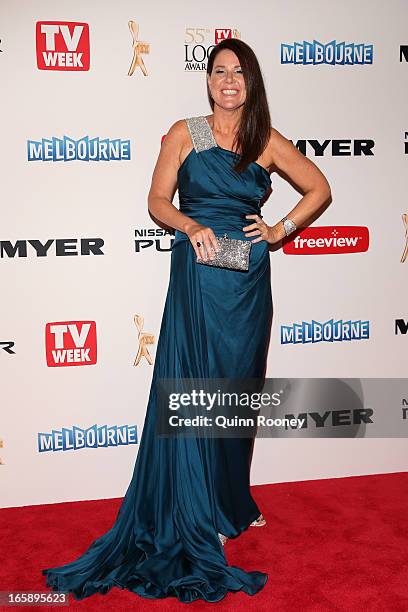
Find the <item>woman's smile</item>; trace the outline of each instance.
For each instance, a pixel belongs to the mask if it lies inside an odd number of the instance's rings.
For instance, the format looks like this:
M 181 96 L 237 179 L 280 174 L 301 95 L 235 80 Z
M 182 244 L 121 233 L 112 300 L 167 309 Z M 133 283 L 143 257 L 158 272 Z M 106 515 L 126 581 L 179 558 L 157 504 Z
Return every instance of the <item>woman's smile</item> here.
M 239 92 L 239 90 L 237 89 L 222 89 L 221 92 L 224 95 L 229 96 L 233 96 L 238 94 Z

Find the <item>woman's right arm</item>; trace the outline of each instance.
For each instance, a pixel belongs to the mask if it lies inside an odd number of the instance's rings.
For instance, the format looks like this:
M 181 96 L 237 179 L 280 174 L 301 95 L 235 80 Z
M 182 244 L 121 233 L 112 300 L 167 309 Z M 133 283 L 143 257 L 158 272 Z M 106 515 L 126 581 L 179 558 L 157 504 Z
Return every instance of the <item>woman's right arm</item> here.
M 184 120 L 178 120 L 171 126 L 162 143 L 158 158 L 153 172 L 151 185 L 148 196 L 148 209 L 156 219 L 175 229 L 179 230 L 187 234 L 197 255 L 205 259 L 207 254 L 211 257 L 211 247 L 218 251 L 218 246 L 213 230 L 198 223 L 177 209 L 172 202 L 177 186 L 177 174 L 181 163 L 180 155 L 186 140 L 186 130 L 188 129 Z M 196 241 L 201 242 L 202 247 L 197 247 Z

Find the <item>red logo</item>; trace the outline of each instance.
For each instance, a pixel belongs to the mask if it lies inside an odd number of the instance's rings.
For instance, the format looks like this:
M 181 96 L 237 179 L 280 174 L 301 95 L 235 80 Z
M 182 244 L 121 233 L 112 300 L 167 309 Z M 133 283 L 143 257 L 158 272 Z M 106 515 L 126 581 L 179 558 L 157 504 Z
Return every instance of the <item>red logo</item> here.
M 47 323 L 45 332 L 46 354 L 47 365 L 51 367 L 91 365 L 96 363 L 97 357 L 96 325 L 95 321 L 69 321 L 65 322 L 57 322 Z
M 85 23 L 73 22 L 59 22 L 41 21 L 36 23 L 36 38 L 37 66 L 39 70 L 88 71 L 90 64 L 90 54 L 89 25 Z
M 322 227 L 310 227 L 296 232 L 285 240 L 283 246 L 283 253 L 291 255 L 309 255 L 334 254 L 364 252 L 368 250 L 369 244 L 369 232 L 367 227 L 361 226 L 324 226 Z
M 226 39 L 230 38 L 234 38 L 234 30 L 229 28 L 226 28 L 222 29 L 215 29 L 215 44 L 217 44 L 223 40 Z

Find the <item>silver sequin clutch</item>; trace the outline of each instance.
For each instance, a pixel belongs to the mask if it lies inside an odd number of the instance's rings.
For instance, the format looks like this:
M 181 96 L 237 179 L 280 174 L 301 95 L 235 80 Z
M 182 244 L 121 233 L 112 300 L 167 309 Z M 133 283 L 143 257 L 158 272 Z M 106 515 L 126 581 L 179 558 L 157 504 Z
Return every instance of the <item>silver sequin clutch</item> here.
M 251 241 L 229 238 L 227 234 L 220 237 L 216 237 L 219 247 L 219 251 L 215 253 L 213 259 L 204 260 L 198 256 L 196 260 L 197 263 L 211 266 L 247 271 L 249 267 L 249 257 L 252 244 Z

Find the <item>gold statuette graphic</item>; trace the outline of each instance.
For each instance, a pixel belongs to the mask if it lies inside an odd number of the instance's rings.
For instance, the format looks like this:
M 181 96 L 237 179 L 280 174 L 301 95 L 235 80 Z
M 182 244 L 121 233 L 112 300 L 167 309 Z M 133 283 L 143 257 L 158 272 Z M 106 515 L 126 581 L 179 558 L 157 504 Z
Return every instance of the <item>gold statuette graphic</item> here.
M 148 43 L 139 41 L 138 38 L 139 31 L 139 27 L 135 22 L 131 20 L 128 24 L 133 40 L 133 56 L 131 64 L 129 69 L 128 76 L 132 76 L 137 66 L 139 66 L 144 76 L 147 76 L 147 71 L 144 63 L 142 58 L 142 54 L 148 54 L 150 50 L 150 46 Z
M 1 456 L 0 457 L 0 465 L 4 465 L 5 463 Z M 0 448 L 3 448 L 3 441 L 4 440 L 0 439 Z
M 405 244 L 402 256 L 401 257 L 401 263 L 405 262 L 406 259 L 408 255 L 408 214 L 404 214 L 403 213 L 402 218 L 405 228 Z
M 148 350 L 147 345 L 155 344 L 155 339 L 153 335 L 143 332 L 144 318 L 140 315 L 134 315 L 134 321 L 136 326 L 138 330 L 138 335 L 139 345 L 136 357 L 134 362 L 134 366 L 137 366 L 140 362 L 143 355 L 151 366 L 153 361 L 153 360 Z

